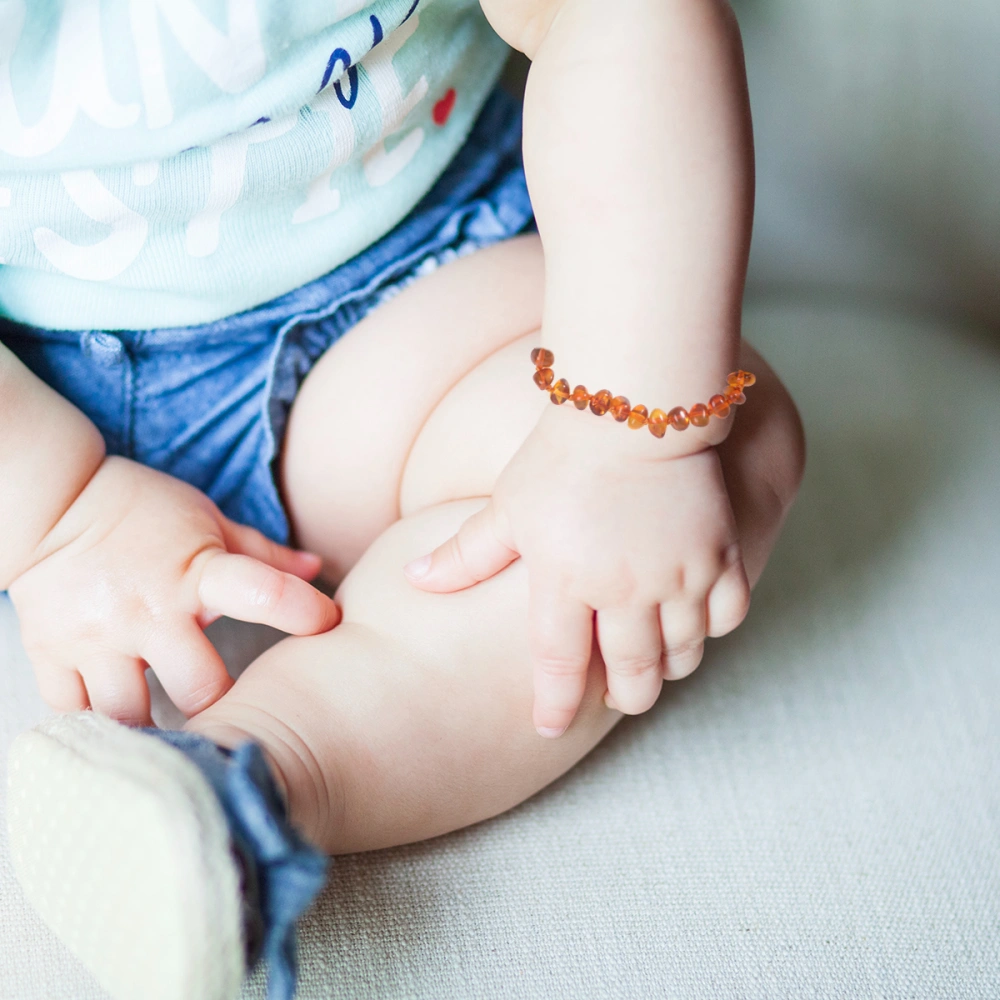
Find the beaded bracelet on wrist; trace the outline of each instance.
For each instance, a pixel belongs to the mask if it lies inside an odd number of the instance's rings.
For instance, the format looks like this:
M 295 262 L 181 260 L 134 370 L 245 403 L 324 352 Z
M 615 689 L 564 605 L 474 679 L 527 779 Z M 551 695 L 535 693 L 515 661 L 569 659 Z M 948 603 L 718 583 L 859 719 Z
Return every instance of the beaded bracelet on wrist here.
M 534 380 L 539 388 L 550 393 L 551 402 L 560 405 L 570 399 L 579 410 L 587 408 L 600 417 L 609 412 L 617 422 L 627 422 L 630 428 L 638 429 L 646 425 L 655 437 L 663 438 L 668 426 L 680 431 L 684 430 L 690 425 L 701 427 L 707 426 L 712 416 L 723 419 L 729 416 L 732 407 L 741 405 L 747 400 L 742 390 L 755 384 L 756 378 L 752 373 L 742 370 L 729 374 L 725 391 L 711 397 L 707 403 L 696 403 L 688 409 L 678 406 L 667 412 L 657 408 L 649 412 L 643 404 L 633 407 L 625 396 L 614 396 L 606 389 L 590 395 L 583 385 L 578 385 L 571 392 L 566 378 L 556 380 L 552 367 L 555 355 L 544 347 L 531 350 L 531 359 L 536 368 Z

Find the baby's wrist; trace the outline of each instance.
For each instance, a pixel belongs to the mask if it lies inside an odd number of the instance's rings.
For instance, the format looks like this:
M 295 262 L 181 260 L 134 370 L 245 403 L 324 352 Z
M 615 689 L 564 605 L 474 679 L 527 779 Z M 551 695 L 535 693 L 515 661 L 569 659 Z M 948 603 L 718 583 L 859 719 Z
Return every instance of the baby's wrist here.
M 630 428 L 627 422 L 618 422 L 608 414 L 599 417 L 588 410 L 579 411 L 570 404 L 548 406 L 544 409 L 539 420 L 539 426 L 545 428 L 546 433 L 551 434 L 573 446 L 587 450 L 592 449 L 603 455 L 616 454 L 624 458 L 653 461 L 676 459 L 699 453 L 722 443 L 730 433 L 734 420 L 732 412 L 726 419 L 712 421 L 707 427 L 689 427 L 681 433 L 668 428 L 662 439 L 655 437 L 646 427 Z
M 91 501 L 95 488 L 95 484 L 101 477 L 109 462 L 120 461 L 108 455 L 102 449 L 100 460 L 87 479 L 80 484 L 76 492 L 58 518 L 41 538 L 35 548 L 29 564 L 22 567 L 19 577 L 44 561 L 51 555 L 71 544 L 84 533 L 93 522 L 94 516 L 84 511 L 92 511 L 94 506 Z
M 548 395 L 553 407 L 543 409 L 542 420 L 561 434 L 585 438 L 591 446 L 618 448 L 622 453 L 650 459 L 676 458 L 696 453 L 721 444 L 729 434 L 736 410 L 746 402 L 745 391 L 757 381 L 752 373 L 741 370 L 730 373 L 720 391 L 712 394 L 705 401 L 691 404 L 690 409 L 673 405 L 669 410 L 633 403 L 627 398 L 607 390 L 588 391 L 583 384 L 572 385 L 567 379 L 558 377 L 553 351 L 540 347 L 532 350 L 531 360 L 535 368 L 533 379 L 539 390 Z
M 85 434 L 70 444 L 66 451 L 75 452 L 76 461 L 59 469 L 57 473 L 46 472 L 47 488 L 53 492 L 37 498 L 34 511 L 25 513 L 16 544 L 11 544 L 0 556 L 0 590 L 8 589 L 27 572 L 68 541 L 60 528 L 107 459 L 103 439 L 95 429 L 93 434 Z

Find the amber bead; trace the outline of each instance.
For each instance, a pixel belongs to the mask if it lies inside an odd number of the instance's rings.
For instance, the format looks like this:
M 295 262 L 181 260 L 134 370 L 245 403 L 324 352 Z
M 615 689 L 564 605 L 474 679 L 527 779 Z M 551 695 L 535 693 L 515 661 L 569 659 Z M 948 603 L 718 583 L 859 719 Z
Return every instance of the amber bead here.
M 642 405 L 638 405 L 631 410 L 628 419 L 628 426 L 633 429 L 638 429 L 646 425 L 648 421 L 648 412 L 646 407 Z
M 599 416 L 603 416 L 608 411 L 612 398 L 610 391 L 606 390 L 600 390 L 593 395 L 590 401 L 590 408 L 592 412 Z
M 570 390 L 568 382 L 564 379 L 561 379 L 552 386 L 552 390 L 550 394 L 550 398 L 553 403 L 560 404 L 564 403 L 570 397 Z
M 574 388 L 570 398 L 578 410 L 582 410 L 586 408 L 590 400 L 590 396 L 586 389 L 583 385 L 579 385 Z
M 755 376 L 750 372 L 743 370 L 728 374 L 727 381 L 730 386 L 739 386 L 740 388 L 749 387 L 755 384 L 756 380 Z
M 726 402 L 731 405 L 742 405 L 746 400 L 744 393 L 737 387 L 731 386 L 725 395 Z
M 690 422 L 688 411 L 682 407 L 675 407 L 668 413 L 667 418 L 669 425 L 676 430 L 681 431 L 687 428 Z
M 629 400 L 623 396 L 617 396 L 612 399 L 609 405 L 609 411 L 615 420 L 619 422 L 623 422 L 628 419 L 631 408 Z
M 553 369 L 549 368 L 540 368 L 534 373 L 533 380 L 540 389 L 549 389 L 553 383 L 554 377 Z
M 668 420 L 667 414 L 663 410 L 656 408 L 650 414 L 648 420 L 648 427 L 650 431 L 655 437 L 662 438 L 665 434 L 667 428 Z
M 707 426 L 710 420 L 710 412 L 708 407 L 704 404 L 699 403 L 692 406 L 689 412 L 689 416 L 691 424 L 697 427 L 702 427 Z
M 730 414 L 730 406 L 723 395 L 717 394 L 711 397 L 708 404 L 711 413 L 720 419 L 724 419 Z
M 531 351 L 531 359 L 538 369 L 551 367 L 554 362 L 554 354 L 550 350 L 538 347 Z

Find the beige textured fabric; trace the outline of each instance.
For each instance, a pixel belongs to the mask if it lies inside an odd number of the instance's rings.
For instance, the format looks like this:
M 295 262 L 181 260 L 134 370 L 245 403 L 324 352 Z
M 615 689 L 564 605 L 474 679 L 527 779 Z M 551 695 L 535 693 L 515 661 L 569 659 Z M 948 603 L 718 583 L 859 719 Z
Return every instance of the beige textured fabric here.
M 624 722 L 586 761 L 537 797 L 496 820 L 424 844 L 335 860 L 330 882 L 301 930 L 303 1000 L 414 998 L 666 997 L 675 1000 L 772 1000 L 786 997 L 993 1000 L 1000 994 L 1000 668 L 1000 518 L 1000 411 L 993 405 L 1000 355 L 960 329 L 907 319 L 786 304 L 751 308 L 746 329 L 800 398 L 811 445 L 806 483 L 744 625 L 734 636 L 712 642 L 701 670 L 668 689 L 650 714 Z M 101 991 L 24 905 L 0 842 L 0 996 L 6 1000 L 104 1000 Z M 1 604 L 7 638 L 0 676 L 0 756 L 14 735 L 46 714 L 13 642 L 9 609 Z M 226 627 L 222 635 L 234 665 L 262 635 Z M 244 989 L 244 1000 L 263 1000 L 261 972 Z M 169 721 L 158 697 L 157 720 Z

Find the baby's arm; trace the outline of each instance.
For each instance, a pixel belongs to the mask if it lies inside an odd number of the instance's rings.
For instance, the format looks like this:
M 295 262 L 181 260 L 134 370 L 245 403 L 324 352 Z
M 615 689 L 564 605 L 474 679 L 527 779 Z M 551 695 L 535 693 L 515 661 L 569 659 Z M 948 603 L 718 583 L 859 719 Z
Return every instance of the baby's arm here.
M 753 172 L 751 124 L 739 29 L 726 0 L 482 0 L 484 8 L 502 34 L 533 59 L 525 97 L 524 149 L 526 172 L 545 252 L 546 272 L 544 344 L 556 354 L 556 372 L 595 391 L 603 386 L 650 407 L 688 406 L 721 391 L 737 360 L 742 298 L 752 222 Z M 686 453 L 724 438 L 732 421 L 719 421 L 656 441 L 648 434 L 625 434 L 610 421 L 589 420 L 587 429 L 607 431 L 618 448 L 637 447 L 650 454 Z M 576 422 L 584 419 L 568 411 L 556 411 Z
M 525 95 L 525 168 L 545 255 L 546 281 L 542 344 L 554 352 L 556 377 L 663 411 L 707 401 L 725 388 L 726 375 L 737 367 L 742 298 L 752 219 L 752 136 L 741 44 L 735 18 L 722 0 L 484 0 L 483 8 L 500 34 L 533 59 Z M 527 564 L 531 591 L 528 632 L 535 673 L 534 723 L 542 735 L 557 736 L 573 719 L 583 695 L 595 637 L 607 669 L 609 705 L 634 714 L 654 704 L 664 679 L 682 677 L 699 665 L 706 635 L 722 635 L 736 627 L 748 611 L 750 591 L 716 448 L 730 431 L 732 416 L 658 438 L 565 405 L 549 407 L 496 484 L 490 503 L 426 561 L 406 569 L 412 581 L 427 590 L 450 591 L 487 579 L 520 555 Z
M 103 462 L 105 451 L 103 438 L 89 419 L 34 375 L 4 345 L 0 343 L 0 524 L 3 528 L 0 550 L 0 592 L 35 561 L 34 553 Z
M 252 529 L 229 522 L 208 498 L 187 484 L 128 460 L 105 456 L 104 442 L 96 427 L 78 410 L 31 373 L 7 348 L 0 344 L 0 524 L 0 590 L 8 589 L 19 615 L 24 646 L 32 660 L 42 697 L 57 711 L 91 708 L 128 723 L 151 725 L 145 668 L 152 665 L 168 694 L 182 712 L 192 715 L 216 701 L 233 684 L 220 659 L 201 629 L 221 613 L 303 634 L 326 631 L 338 621 L 337 605 L 305 583 L 319 572 L 320 558 L 277 546 Z

